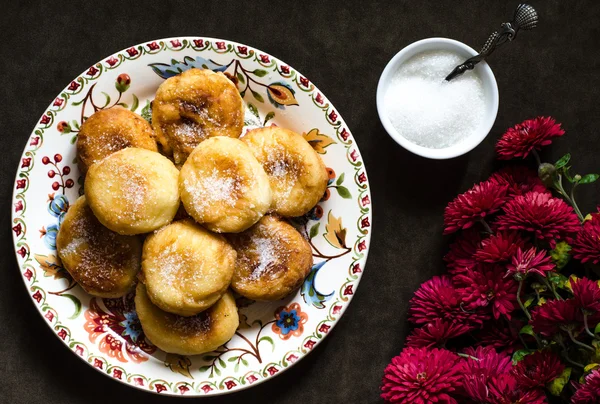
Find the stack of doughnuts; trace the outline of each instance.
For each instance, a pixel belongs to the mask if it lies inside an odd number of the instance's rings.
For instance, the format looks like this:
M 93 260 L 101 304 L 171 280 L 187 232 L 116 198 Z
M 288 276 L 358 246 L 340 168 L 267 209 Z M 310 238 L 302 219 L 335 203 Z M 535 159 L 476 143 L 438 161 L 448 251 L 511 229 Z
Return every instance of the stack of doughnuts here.
M 224 74 L 208 70 L 192 69 L 166 80 L 158 89 L 153 104 L 151 125 L 134 113 L 117 106 L 96 112 L 82 124 L 77 141 L 79 170 L 85 174 L 84 193 L 68 210 L 57 237 L 57 250 L 63 265 L 88 294 L 105 298 L 121 297 L 135 289 L 136 310 L 146 336 L 158 347 L 169 353 L 192 355 L 212 351 L 228 341 L 235 333 L 240 321 L 233 293 L 255 300 L 279 300 L 298 289 L 312 268 L 312 251 L 308 242 L 285 218 L 304 215 L 316 205 L 326 191 L 328 176 L 323 161 L 303 137 L 289 130 L 273 126 L 251 130 L 243 136 L 244 104 L 237 88 Z

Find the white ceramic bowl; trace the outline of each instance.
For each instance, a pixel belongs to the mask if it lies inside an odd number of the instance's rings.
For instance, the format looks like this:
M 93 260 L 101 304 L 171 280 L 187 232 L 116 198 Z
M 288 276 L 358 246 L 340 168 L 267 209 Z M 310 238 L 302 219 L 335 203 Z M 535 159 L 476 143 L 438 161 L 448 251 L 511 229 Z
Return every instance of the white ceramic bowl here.
M 386 92 L 395 73 L 401 65 L 416 54 L 427 51 L 442 50 L 453 51 L 467 59 L 478 54 L 475 50 L 465 44 L 458 41 L 446 38 L 428 38 L 410 44 L 397 53 L 386 66 L 380 78 L 377 89 L 377 107 L 380 119 L 388 134 L 400 145 L 411 152 L 420 156 L 433 159 L 449 159 L 465 154 L 479 145 L 488 134 L 494 124 L 497 114 L 499 101 L 498 88 L 494 75 L 488 64 L 484 61 L 477 64 L 474 70 L 465 74 L 478 74 L 482 81 L 485 100 L 485 117 L 474 135 L 450 147 L 437 149 L 429 148 L 418 145 L 403 137 L 393 126 L 387 114 L 384 103 Z

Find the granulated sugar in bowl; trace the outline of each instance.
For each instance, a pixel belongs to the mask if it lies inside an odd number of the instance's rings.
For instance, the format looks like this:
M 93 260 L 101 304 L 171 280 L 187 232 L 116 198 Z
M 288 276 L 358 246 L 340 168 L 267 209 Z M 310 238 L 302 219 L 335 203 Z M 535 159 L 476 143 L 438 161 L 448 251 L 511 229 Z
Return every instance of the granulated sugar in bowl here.
M 445 77 L 457 65 L 477 53 L 471 48 L 457 41 L 443 38 L 432 38 L 413 43 L 398 53 L 387 65 L 380 79 L 377 91 L 377 105 L 380 118 L 385 129 L 395 141 L 413 153 L 429 158 L 444 159 L 459 156 L 473 149 L 486 137 L 495 120 L 498 107 L 498 91 L 495 79 L 488 65 L 484 62 L 478 64 L 476 68 L 449 82 L 445 81 Z

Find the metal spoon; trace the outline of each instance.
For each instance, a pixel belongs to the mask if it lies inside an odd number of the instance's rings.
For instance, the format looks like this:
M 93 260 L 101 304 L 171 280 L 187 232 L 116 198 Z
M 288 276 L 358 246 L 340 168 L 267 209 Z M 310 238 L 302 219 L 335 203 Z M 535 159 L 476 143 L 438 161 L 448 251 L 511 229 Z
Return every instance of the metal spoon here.
M 474 69 L 475 65 L 494 52 L 494 50 L 508 41 L 512 41 L 516 36 L 519 30 L 530 30 L 536 27 L 538 22 L 538 15 L 536 11 L 531 5 L 525 4 L 519 4 L 514 13 L 513 21 L 501 24 L 500 30 L 493 32 L 488 39 L 482 48 L 479 54 L 466 60 L 464 63 L 455 67 L 451 73 L 444 79 L 449 81 L 469 70 Z

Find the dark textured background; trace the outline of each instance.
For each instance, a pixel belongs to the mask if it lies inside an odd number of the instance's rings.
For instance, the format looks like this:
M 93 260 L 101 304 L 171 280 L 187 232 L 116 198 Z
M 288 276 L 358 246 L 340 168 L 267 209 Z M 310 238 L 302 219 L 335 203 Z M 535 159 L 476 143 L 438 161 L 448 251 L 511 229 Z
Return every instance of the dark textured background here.
M 53 335 L 29 299 L 16 266 L 10 231 L 10 198 L 18 160 L 29 134 L 48 104 L 71 79 L 105 56 L 134 44 L 170 36 L 195 35 L 229 39 L 257 47 L 289 63 L 312 80 L 326 94 L 349 125 L 364 156 L 374 202 L 374 230 L 367 268 L 350 308 L 327 339 L 304 360 L 276 379 L 241 393 L 207 401 L 216 403 L 259 402 L 278 403 L 377 403 L 381 373 L 391 357 L 397 354 L 407 333 L 406 312 L 407 302 L 420 283 L 443 270 L 441 258 L 449 241 L 441 235 L 443 207 L 451 198 L 487 176 L 495 166 L 493 147 L 496 139 L 508 126 L 539 114 L 551 114 L 563 123 L 568 134 L 543 154 L 550 161 L 568 150 L 574 154 L 575 169 L 581 172 L 600 171 L 598 130 L 600 123 L 598 100 L 600 53 L 600 3 L 592 1 L 535 1 L 542 22 L 535 31 L 522 33 L 516 41 L 492 56 L 490 63 L 500 87 L 500 107 L 497 120 L 487 140 L 467 156 L 448 161 L 432 161 L 413 156 L 395 144 L 383 130 L 376 113 L 375 92 L 378 78 L 388 60 L 405 45 L 428 36 L 447 36 L 479 48 L 490 32 L 510 17 L 517 1 L 351 1 L 311 4 L 307 2 L 161 1 L 146 2 L 88 1 L 70 5 L 65 2 L 3 2 L 0 18 L 3 39 L 0 56 L 0 117 L 2 136 L 0 223 L 0 403 L 65 403 L 164 402 L 170 399 L 140 392 L 104 377 L 75 357 Z M 590 199 L 600 193 L 599 184 L 581 189 L 582 208 L 588 212 L 595 205 Z

